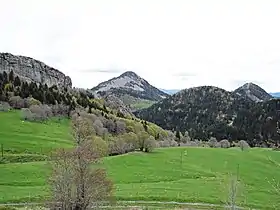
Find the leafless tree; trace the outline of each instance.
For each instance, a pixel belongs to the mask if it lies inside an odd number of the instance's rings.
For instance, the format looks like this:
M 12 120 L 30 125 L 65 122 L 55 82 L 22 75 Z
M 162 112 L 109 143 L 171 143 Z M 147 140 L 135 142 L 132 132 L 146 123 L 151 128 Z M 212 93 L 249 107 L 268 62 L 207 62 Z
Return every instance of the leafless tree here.
M 249 144 L 245 141 L 244 140 L 240 140 L 238 143 L 238 145 L 242 151 L 243 151 L 250 148 Z
M 92 126 L 92 122 L 88 119 L 75 115 L 72 120 L 72 127 L 74 140 L 76 144 L 75 148 L 66 150 L 67 149 L 61 149 L 55 153 L 52 159 L 52 175 L 50 179 L 53 205 L 52 205 L 51 209 L 74 210 L 85 210 L 91 208 L 94 202 L 105 201 L 111 197 L 112 187 L 111 181 L 107 178 L 105 170 L 96 166 L 100 164 L 100 158 L 104 156 L 107 152 L 103 143 L 98 142 L 101 138 L 94 138 L 95 132 Z M 91 166 L 96 163 L 95 167 Z M 103 148 L 99 148 L 101 144 Z
M 24 107 L 24 99 L 23 99 L 19 96 L 12 96 L 9 100 L 10 105 L 14 108 L 17 109 L 25 108 Z
M 1 102 L 0 100 L 0 113 L 1 111 L 5 112 L 10 110 L 11 108 L 9 104 L 10 103 L 5 102 Z
M 223 183 L 224 186 L 226 186 L 226 191 L 228 192 L 224 194 L 227 195 L 226 201 L 227 207 L 226 209 L 235 210 L 239 209 L 238 204 L 239 203 L 240 205 L 245 204 L 246 201 L 243 192 L 245 190 L 242 185 L 240 181 L 239 165 L 237 165 L 236 172 L 237 173 L 229 173 L 226 180 L 226 184 Z
M 230 178 L 229 184 L 228 201 L 228 206 L 229 206 L 231 210 L 235 210 L 237 209 L 237 205 L 236 201 L 237 197 L 238 183 L 237 176 L 233 175 L 231 175 Z

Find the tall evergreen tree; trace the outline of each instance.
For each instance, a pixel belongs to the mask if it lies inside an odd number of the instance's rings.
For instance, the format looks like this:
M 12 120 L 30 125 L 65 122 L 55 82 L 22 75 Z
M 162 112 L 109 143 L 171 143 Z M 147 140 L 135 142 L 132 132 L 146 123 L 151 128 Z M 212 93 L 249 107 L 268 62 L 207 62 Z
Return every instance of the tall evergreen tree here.
M 17 87 L 21 86 L 21 82 L 18 76 L 16 76 L 14 80 L 14 86 Z
M 8 76 L 5 70 L 3 73 L 3 83 L 6 84 L 8 83 Z
M 181 139 L 181 135 L 179 130 L 177 128 L 175 136 L 176 137 L 176 141 L 178 144 L 179 147 L 180 145 Z
M 14 74 L 13 70 L 9 72 L 9 80 L 12 84 L 14 80 Z

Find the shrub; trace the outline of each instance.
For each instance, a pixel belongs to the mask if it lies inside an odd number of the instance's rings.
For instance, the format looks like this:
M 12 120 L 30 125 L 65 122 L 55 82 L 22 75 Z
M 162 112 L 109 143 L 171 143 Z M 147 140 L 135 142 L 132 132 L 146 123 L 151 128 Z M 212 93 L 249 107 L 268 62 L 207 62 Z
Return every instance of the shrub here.
M 217 143 L 218 143 L 217 139 L 213 137 L 211 137 L 208 142 L 209 147 L 213 148 L 216 147 L 217 147 Z
M 98 119 L 94 121 L 93 126 L 95 130 L 97 135 L 100 136 L 102 136 L 104 134 L 105 130 L 103 126 L 103 123 Z
M 21 116 L 22 120 L 31 121 L 35 121 L 35 117 L 33 113 L 27 108 L 22 108 L 21 110 L 22 118 Z
M 110 140 L 108 146 L 109 154 L 112 155 L 118 155 L 126 153 L 126 150 L 128 150 L 127 145 L 126 145 L 124 140 L 119 138 L 115 138 Z
M 0 112 L 3 111 L 1 112 L 6 112 L 10 110 L 11 108 L 9 104 L 10 103 L 4 102 L 0 102 Z
M 138 138 L 136 134 L 132 132 L 128 132 L 130 133 L 126 133 L 119 137 L 123 139 L 124 139 L 125 142 L 127 146 L 127 152 L 130 152 L 136 150 L 138 147 Z
M 51 108 L 47 105 L 32 105 L 29 109 L 27 108 L 23 108 L 22 111 L 22 116 L 23 120 L 34 121 L 42 121 L 46 120 L 51 117 L 52 117 L 52 113 Z
M 149 138 L 149 134 L 147 132 L 143 131 L 141 131 L 141 132 L 137 134 L 138 138 L 138 148 L 140 148 L 140 151 L 144 151 L 145 147 L 145 141 Z
M 178 145 L 176 141 L 175 140 L 171 140 L 165 139 L 161 141 L 158 141 L 158 146 L 161 147 L 174 147 Z
M 224 140 L 220 141 L 221 148 L 230 148 L 230 144 L 228 140 Z
M 242 151 L 243 151 L 250 148 L 249 144 L 245 141 L 244 140 L 240 140 L 238 143 L 238 145 Z
M 67 116 L 69 111 L 69 107 L 65 105 L 61 104 L 58 104 L 54 105 L 51 107 L 53 115 L 56 116 L 60 117 L 61 116 Z
M 116 121 L 115 130 L 116 134 L 122 134 L 126 132 L 126 126 L 125 122 L 121 121 Z
M 152 136 L 149 137 L 149 138 L 145 140 L 144 145 L 145 152 L 152 152 L 152 151 L 156 146 L 156 142 L 154 137 Z
M 20 109 L 25 107 L 25 103 L 24 99 L 23 99 L 19 96 L 12 96 L 9 100 L 10 105 L 14 108 L 16 109 Z
M 33 105 L 41 105 L 41 102 L 39 100 L 32 98 L 34 97 L 29 97 L 25 99 L 24 98 L 25 103 L 25 107 L 28 108 Z
M 108 143 L 101 138 L 102 137 L 94 136 L 93 138 L 94 146 L 98 148 L 98 153 L 99 151 L 100 156 L 106 156 L 108 153 L 109 152 Z

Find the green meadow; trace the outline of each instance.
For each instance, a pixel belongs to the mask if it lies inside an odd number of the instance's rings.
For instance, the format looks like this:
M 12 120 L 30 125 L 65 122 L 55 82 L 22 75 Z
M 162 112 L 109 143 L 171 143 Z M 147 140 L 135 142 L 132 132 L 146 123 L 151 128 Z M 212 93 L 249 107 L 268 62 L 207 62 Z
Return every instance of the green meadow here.
M 238 192 L 237 201 L 240 206 L 262 209 L 280 208 L 280 194 L 276 193 L 273 180 L 280 180 L 280 152 L 265 149 L 255 148 L 243 151 L 238 148 L 223 149 L 219 148 L 197 148 L 180 147 L 176 148 L 159 148 L 150 153 L 135 152 L 124 155 L 104 158 L 104 165 L 108 170 L 108 174 L 115 184 L 114 192 L 117 200 L 169 201 L 192 202 L 218 204 L 223 204 L 227 201 L 231 175 L 238 175 Z M 49 173 L 49 168 L 46 159 L 49 152 L 55 148 L 72 146 L 69 124 L 69 121 L 56 119 L 43 123 L 24 122 L 20 120 L 20 112 L 12 112 L 0 113 L 0 142 L 3 146 L 4 154 L 0 156 L 0 203 L 42 201 L 48 196 L 47 178 Z

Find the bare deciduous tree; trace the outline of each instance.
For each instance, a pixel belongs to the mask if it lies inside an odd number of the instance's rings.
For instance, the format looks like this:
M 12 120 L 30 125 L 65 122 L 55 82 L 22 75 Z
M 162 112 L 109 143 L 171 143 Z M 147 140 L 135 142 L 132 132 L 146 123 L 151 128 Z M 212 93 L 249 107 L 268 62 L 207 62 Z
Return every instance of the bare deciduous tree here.
M 101 157 L 105 156 L 106 151 L 103 142 L 98 142 L 100 138 L 92 138 L 95 134 L 91 121 L 88 119 L 75 115 L 72 120 L 72 124 L 73 136 L 76 144 L 75 148 L 66 150 L 67 149 L 62 149 L 55 153 L 52 159 L 52 175 L 50 180 L 52 193 L 52 209 L 75 210 L 85 210 L 91 208 L 92 202 L 105 201 L 111 197 L 112 187 L 111 181 L 107 178 L 105 170 L 91 164 L 99 164 Z M 102 148 L 98 147 L 102 146 Z

